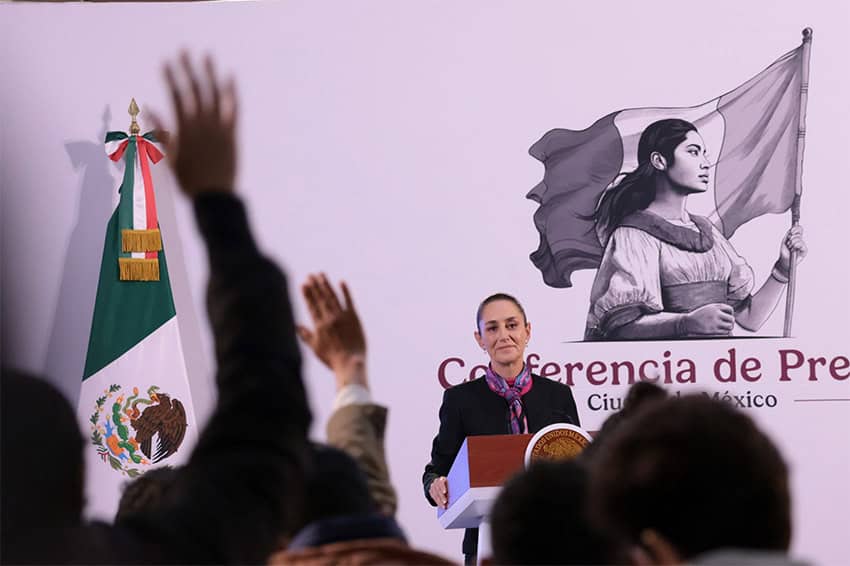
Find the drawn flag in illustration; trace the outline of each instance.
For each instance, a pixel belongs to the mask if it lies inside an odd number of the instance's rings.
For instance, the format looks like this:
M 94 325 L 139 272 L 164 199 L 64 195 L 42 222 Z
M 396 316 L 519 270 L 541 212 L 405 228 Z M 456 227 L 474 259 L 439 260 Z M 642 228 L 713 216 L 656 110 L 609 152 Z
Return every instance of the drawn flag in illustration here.
M 124 483 L 158 465 L 175 465 L 186 461 L 197 434 L 187 375 L 164 249 L 157 219 L 151 169 L 162 157 L 152 131 L 140 136 L 134 115 L 131 133 L 109 132 L 106 137 L 107 155 L 114 161 L 123 161 L 125 167 L 115 209 L 108 223 L 78 410 L 78 414 L 86 439 L 86 499 L 90 516 L 112 520 Z
M 805 40 L 802 45 L 781 57 L 761 72 L 732 91 L 698 106 L 681 108 L 646 108 L 621 110 L 602 117 L 585 130 L 554 129 L 548 132 L 529 149 L 530 154 L 545 165 L 544 179 L 528 193 L 527 198 L 540 203 L 533 219 L 540 236 L 540 247 L 530 255 L 533 264 L 542 272 L 545 284 L 554 287 L 571 287 L 571 274 L 578 269 L 596 269 L 599 265 L 604 251 L 590 218 L 603 192 L 617 181 L 621 173 L 636 169 L 638 139 L 646 126 L 660 119 L 679 118 L 692 122 L 701 134 L 716 166 L 711 177 L 715 208 L 709 217 L 728 239 L 743 224 L 763 214 L 785 212 L 793 205 L 798 171 L 798 146 L 803 142 L 799 128 Z

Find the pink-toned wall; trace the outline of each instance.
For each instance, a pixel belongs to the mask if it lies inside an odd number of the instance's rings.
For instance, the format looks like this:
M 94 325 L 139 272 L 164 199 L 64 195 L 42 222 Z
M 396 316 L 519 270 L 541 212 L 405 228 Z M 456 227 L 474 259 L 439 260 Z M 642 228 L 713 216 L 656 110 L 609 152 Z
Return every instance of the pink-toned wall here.
M 850 147 L 847 7 L 840 3 L 744 2 L 599 4 L 556 2 L 301 2 L 194 4 L 8 4 L 0 6 L 0 229 L 3 362 L 49 375 L 74 402 L 83 365 L 105 226 L 119 173 L 104 157 L 101 142 L 106 129 L 127 129 L 130 97 L 147 109 L 167 114 L 168 102 L 160 72 L 162 62 L 183 47 L 214 54 L 223 70 L 236 74 L 241 98 L 239 190 L 247 202 L 261 246 L 288 268 L 293 290 L 309 272 L 320 270 L 349 281 L 368 331 L 371 378 L 376 399 L 391 407 L 387 446 L 392 474 L 400 494 L 400 519 L 415 544 L 458 557 L 461 534 L 442 532 L 421 493 L 420 478 L 436 428 L 441 393 L 437 367 L 449 357 L 463 358 L 466 370 L 484 360 L 472 339 L 475 306 L 488 293 L 503 289 L 522 298 L 534 329 L 530 349 L 545 363 L 638 360 L 694 360 L 696 384 L 673 384 L 673 390 L 776 396 L 777 407 L 747 409 L 773 436 L 792 465 L 796 553 L 824 564 L 842 563 L 850 551 L 845 533 L 850 522 L 850 401 L 806 401 L 850 398 L 850 380 L 830 377 L 829 368 L 820 365 L 814 381 L 801 368 L 780 382 L 780 350 L 795 349 L 813 358 L 850 356 L 847 220 L 850 198 L 844 172 Z M 814 27 L 802 217 L 810 252 L 800 269 L 793 339 L 613 344 L 580 344 L 593 272 L 579 272 L 571 289 L 548 289 L 527 256 L 539 243 L 531 218 L 536 206 L 524 196 L 541 179 L 542 166 L 527 154 L 528 147 L 552 127 L 581 129 L 614 109 L 639 106 L 691 106 L 731 90 L 799 43 L 801 28 Z M 202 308 L 206 263 L 190 211 L 162 164 L 155 168 L 162 223 L 198 416 L 207 415 L 213 400 L 210 345 Z M 732 240 L 762 281 L 768 274 L 790 219 L 786 215 L 761 218 L 742 228 Z M 577 372 L 574 389 L 584 427 L 595 430 L 607 414 L 603 399 L 622 396 L 626 385 L 594 385 Z M 763 377 L 756 383 L 721 384 L 712 375 L 713 363 L 730 349 L 763 362 Z M 306 374 L 321 439 L 333 392 L 331 376 L 307 355 Z M 782 303 L 758 336 L 782 334 Z M 450 362 L 445 378 L 456 384 L 465 372 Z M 303 320 L 304 304 L 296 298 L 297 313 Z

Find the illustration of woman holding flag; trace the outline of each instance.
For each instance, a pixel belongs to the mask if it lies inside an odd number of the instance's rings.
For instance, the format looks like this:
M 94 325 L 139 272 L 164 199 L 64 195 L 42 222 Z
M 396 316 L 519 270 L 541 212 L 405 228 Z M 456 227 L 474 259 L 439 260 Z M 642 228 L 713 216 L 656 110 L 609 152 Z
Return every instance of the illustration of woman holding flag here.
M 665 119 L 651 123 L 641 134 L 637 150 L 638 166 L 602 194 L 593 216 L 595 230 L 604 251 L 592 288 L 585 340 L 620 340 L 721 337 L 730 335 L 736 323 L 747 330 L 755 331 L 763 325 L 775 308 L 788 283 L 792 253 L 798 263 L 808 253 L 800 225 L 792 227 L 782 239 L 779 257 L 766 281 L 754 292 L 754 276 L 750 267 L 718 229 L 705 218 L 687 213 L 688 195 L 705 192 L 709 186 L 710 164 L 705 142 L 693 124 L 681 119 Z

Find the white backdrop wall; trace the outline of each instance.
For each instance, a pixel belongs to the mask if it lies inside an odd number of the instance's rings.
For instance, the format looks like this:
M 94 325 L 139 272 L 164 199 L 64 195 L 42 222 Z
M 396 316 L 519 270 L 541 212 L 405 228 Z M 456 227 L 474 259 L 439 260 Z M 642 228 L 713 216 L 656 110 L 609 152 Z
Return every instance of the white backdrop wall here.
M 374 397 L 391 407 L 387 443 L 391 472 L 400 495 L 400 519 L 416 545 L 458 557 L 461 533 L 443 533 L 421 492 L 420 478 L 436 428 L 440 400 L 439 365 L 452 356 L 465 362 L 447 364 L 446 380 L 456 384 L 483 358 L 472 339 L 474 310 L 481 297 L 502 290 L 522 298 L 532 324 L 531 351 L 563 379 L 567 362 L 641 360 L 694 360 L 696 383 L 670 385 L 673 390 L 776 396 L 776 408 L 746 409 L 775 438 L 792 466 L 794 499 L 794 551 L 825 564 L 843 563 L 850 552 L 845 534 L 850 523 L 850 384 L 839 358 L 830 376 L 831 359 L 850 355 L 847 213 L 850 199 L 842 171 L 849 149 L 848 6 L 840 2 L 588 3 L 546 2 L 288 2 L 219 4 L 0 5 L 0 220 L 2 224 L 2 362 L 47 375 L 75 402 L 84 360 L 104 232 L 119 174 L 100 144 L 106 130 L 128 128 L 126 109 L 131 96 L 145 109 L 169 109 L 160 66 L 184 47 L 214 54 L 222 69 L 237 76 L 241 101 L 239 186 L 263 248 L 288 269 L 293 292 L 308 273 L 320 270 L 349 281 L 368 333 Z M 539 245 L 531 217 L 537 206 L 524 196 L 542 178 L 542 167 L 526 150 L 551 127 L 580 129 L 615 109 L 643 106 L 691 106 L 734 88 L 799 43 L 802 27 L 814 28 L 802 216 L 811 253 L 800 268 L 793 339 L 765 338 L 781 335 L 783 303 L 754 340 L 738 328 L 736 340 L 665 343 L 581 343 L 593 271 L 578 272 L 570 289 L 547 288 L 527 256 Z M 213 401 L 211 348 L 203 310 L 206 264 L 190 210 L 163 164 L 154 167 L 161 219 L 199 419 L 208 413 Z M 785 215 L 761 218 L 741 228 L 731 240 L 762 280 L 767 276 L 790 218 Z M 574 389 L 583 426 L 595 430 L 608 414 L 601 402 L 623 395 L 627 384 L 590 384 L 585 374 L 575 373 Z M 305 372 L 316 417 L 314 436 L 321 439 L 333 392 L 331 376 L 307 354 Z M 758 357 L 764 369 L 756 383 L 720 383 L 712 375 L 713 363 L 734 348 L 738 357 Z M 793 349 L 824 360 L 811 380 L 807 364 L 780 382 L 780 351 Z M 304 303 L 296 296 L 296 313 L 304 321 Z

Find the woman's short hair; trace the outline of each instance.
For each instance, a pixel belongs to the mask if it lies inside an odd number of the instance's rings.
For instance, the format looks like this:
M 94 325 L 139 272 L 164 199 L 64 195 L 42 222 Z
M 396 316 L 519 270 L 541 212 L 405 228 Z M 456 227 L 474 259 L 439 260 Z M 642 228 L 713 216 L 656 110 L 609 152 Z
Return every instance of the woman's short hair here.
M 485 298 L 479 305 L 476 314 L 476 327 L 480 333 L 481 329 L 480 324 L 483 310 L 485 306 L 493 302 L 502 300 L 511 302 L 517 307 L 522 315 L 524 324 L 527 324 L 527 317 L 523 307 L 515 297 L 506 293 L 499 292 L 491 295 Z

